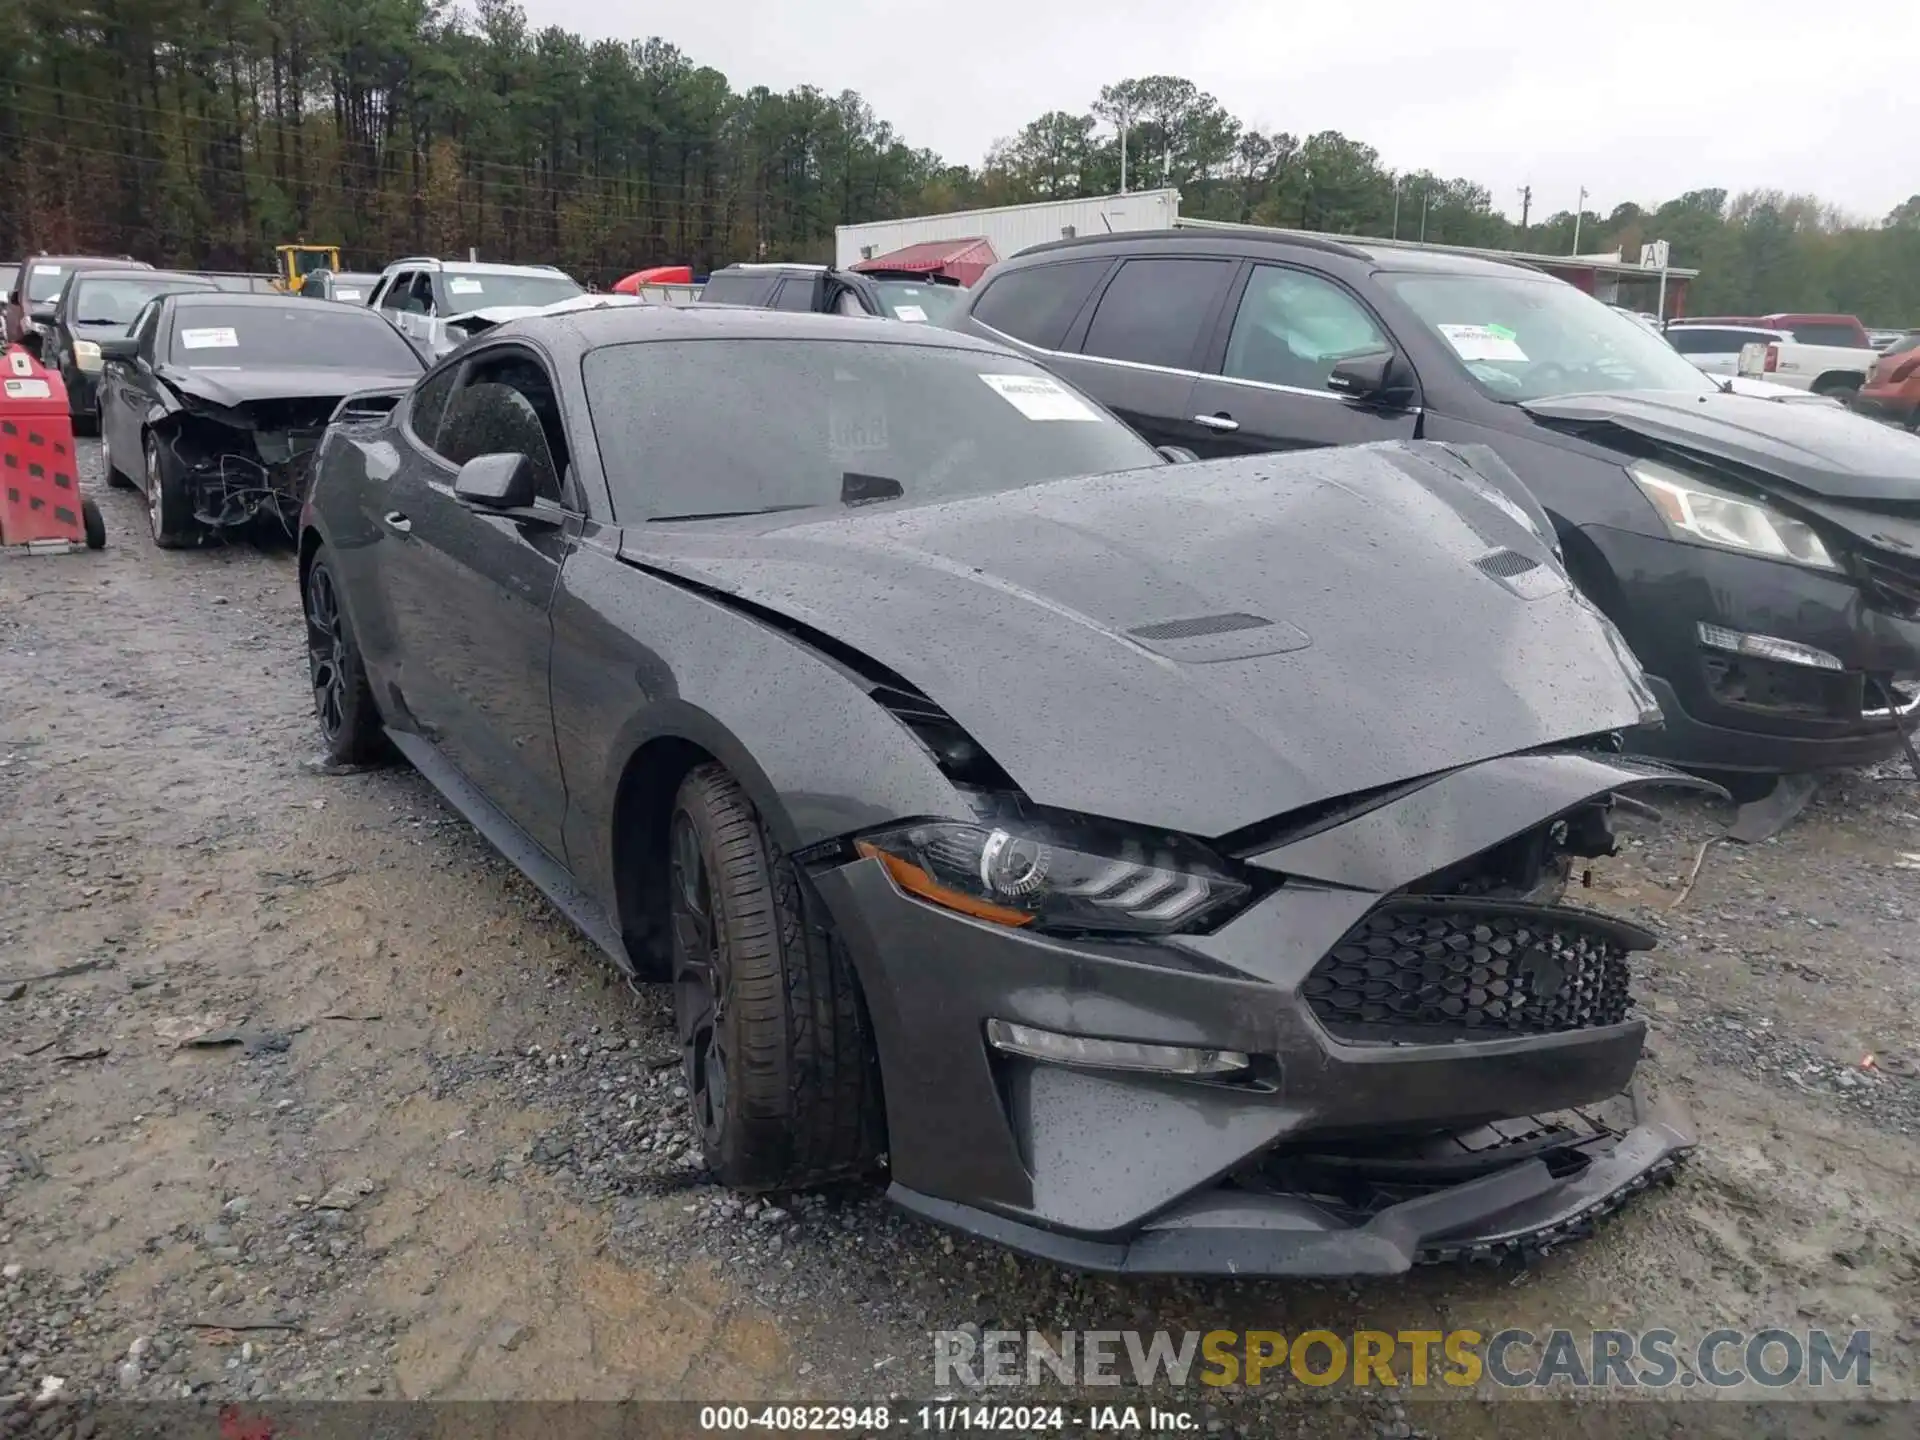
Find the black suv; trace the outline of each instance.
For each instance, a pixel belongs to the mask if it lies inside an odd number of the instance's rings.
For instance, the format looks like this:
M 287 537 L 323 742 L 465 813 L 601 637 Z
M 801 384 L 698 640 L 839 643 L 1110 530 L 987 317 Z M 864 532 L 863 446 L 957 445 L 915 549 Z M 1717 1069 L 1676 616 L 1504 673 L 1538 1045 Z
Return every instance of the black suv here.
M 917 272 L 858 272 L 795 264 L 737 264 L 711 272 L 696 303 L 733 305 L 763 309 L 873 316 L 915 323 L 946 323 L 959 310 L 967 291 L 955 282 L 933 280 Z
M 1920 485 L 1920 449 L 1909 437 L 1837 410 L 1731 394 L 1639 324 L 1572 286 L 1527 266 L 1464 254 L 1278 232 L 1197 229 L 1126 233 L 1042 244 L 994 267 L 964 298 L 948 325 L 1015 346 L 1100 400 L 1150 440 L 1211 457 L 1312 446 L 1414 438 L 1490 445 L 1545 508 L 1575 582 L 1618 626 L 1652 676 L 1667 722 L 1661 734 L 1634 736 L 1635 746 L 1708 771 L 1802 772 L 1870 762 L 1898 752 L 1920 717 L 1920 525 L 1905 503 Z

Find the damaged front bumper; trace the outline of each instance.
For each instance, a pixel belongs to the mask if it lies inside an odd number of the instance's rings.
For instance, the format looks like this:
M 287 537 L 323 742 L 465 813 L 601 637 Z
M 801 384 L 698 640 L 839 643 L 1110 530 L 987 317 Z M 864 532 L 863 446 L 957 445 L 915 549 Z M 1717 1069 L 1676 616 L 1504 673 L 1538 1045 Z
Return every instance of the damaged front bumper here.
M 311 481 L 313 459 L 325 429 L 326 413 L 319 418 L 274 429 L 250 428 L 239 415 L 232 422 L 189 414 L 156 431 L 162 443 L 169 446 L 197 522 L 212 530 L 244 528 L 264 519 L 294 534 Z
M 893 1185 L 890 1198 L 921 1217 L 1054 1263 L 1092 1272 L 1225 1277 L 1316 1277 L 1399 1274 L 1417 1265 L 1460 1261 L 1490 1263 L 1545 1255 L 1560 1245 L 1582 1239 L 1634 1195 L 1669 1180 L 1696 1138 L 1678 1104 L 1639 1084 L 1607 1105 L 1509 1121 L 1392 1144 L 1349 1144 L 1271 1155 L 1250 1173 L 1191 1196 L 1119 1240 L 1083 1237 L 1049 1230 Z
M 1588 752 L 1515 755 L 1452 772 L 1342 819 L 1235 852 L 1282 883 L 1215 932 L 1133 943 L 1050 936 L 984 923 L 909 897 L 873 859 L 842 862 L 813 874 L 858 973 L 880 1053 L 894 1199 L 918 1214 L 1066 1265 L 1108 1271 L 1246 1275 L 1386 1274 L 1430 1261 L 1540 1252 L 1581 1234 L 1631 1195 L 1664 1177 L 1694 1140 L 1685 1118 L 1634 1089 L 1646 1028 L 1629 1010 L 1630 955 L 1653 937 L 1602 914 L 1475 893 L 1471 874 L 1613 793 L 1688 781 L 1656 767 Z M 994 1021 L 1071 1038 L 1235 1053 L 1251 1062 L 1231 1076 L 1101 1069 L 1013 1052 L 992 1040 Z

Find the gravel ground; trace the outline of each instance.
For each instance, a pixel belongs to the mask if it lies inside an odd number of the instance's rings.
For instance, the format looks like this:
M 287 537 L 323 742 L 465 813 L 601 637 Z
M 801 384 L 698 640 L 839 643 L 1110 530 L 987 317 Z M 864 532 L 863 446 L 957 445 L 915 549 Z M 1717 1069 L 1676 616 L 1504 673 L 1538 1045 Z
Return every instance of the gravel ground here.
M 315 765 L 290 554 L 250 546 L 158 553 L 133 495 L 100 491 L 112 542 L 103 554 L 0 559 L 0 1434 L 92 1434 L 101 1402 L 367 1399 L 881 1399 L 932 1394 L 932 1328 L 1350 1329 L 1831 1327 L 1874 1331 L 1874 1397 L 1911 1397 L 1920 1331 L 1920 1218 L 1913 1133 L 1920 1120 L 1920 791 L 1900 768 L 1836 777 L 1785 835 L 1752 848 L 1718 840 L 1730 812 L 1692 802 L 1630 825 L 1622 855 L 1596 866 L 1587 899 L 1656 927 L 1665 941 L 1643 975 L 1653 1078 L 1691 1105 L 1703 1144 L 1677 1184 L 1633 1205 L 1592 1240 L 1521 1271 L 1443 1269 L 1362 1285 L 1125 1283 L 1068 1274 L 920 1225 L 866 1190 L 742 1200 L 706 1182 L 691 1146 L 665 994 L 633 992 L 407 768 L 329 775 Z M 1468 1437 L 1539 1433 L 1522 1405 L 1435 1404 L 1425 1397 L 1288 1385 L 1208 1394 L 1212 1433 Z M 1669 1434 L 1672 1414 L 1615 1406 L 1600 1434 Z

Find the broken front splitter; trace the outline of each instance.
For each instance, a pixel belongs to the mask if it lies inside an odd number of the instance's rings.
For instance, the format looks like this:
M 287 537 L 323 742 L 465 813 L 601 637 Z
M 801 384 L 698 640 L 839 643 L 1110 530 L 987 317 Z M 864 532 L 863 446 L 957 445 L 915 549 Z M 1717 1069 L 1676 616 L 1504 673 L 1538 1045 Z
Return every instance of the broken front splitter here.
M 1583 1237 L 1631 1197 L 1670 1178 L 1695 1138 L 1679 1109 L 1639 1086 L 1606 1105 L 1492 1127 L 1517 1137 L 1474 1149 L 1456 1137 L 1431 1137 L 1401 1150 L 1379 1147 L 1286 1156 L 1254 1173 L 1194 1193 L 1122 1239 L 1077 1236 L 914 1192 L 896 1184 L 889 1195 L 904 1207 L 925 1218 L 1070 1268 L 1121 1274 L 1322 1277 L 1401 1273 L 1420 1263 L 1525 1261 Z M 1302 1189 L 1273 1190 L 1275 1179 L 1290 1174 L 1302 1181 Z

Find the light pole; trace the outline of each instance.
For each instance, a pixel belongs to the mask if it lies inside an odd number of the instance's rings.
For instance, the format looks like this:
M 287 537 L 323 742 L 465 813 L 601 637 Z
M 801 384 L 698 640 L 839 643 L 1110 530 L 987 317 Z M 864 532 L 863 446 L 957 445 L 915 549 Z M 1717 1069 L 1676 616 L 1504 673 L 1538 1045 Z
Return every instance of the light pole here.
M 1404 176 L 1396 175 L 1393 188 L 1392 227 L 1391 238 L 1397 240 L 1400 194 Z
M 1578 191 L 1572 249 L 1571 253 L 1575 255 L 1579 254 L 1579 238 L 1581 222 L 1584 209 L 1584 202 L 1589 193 L 1582 186 Z

